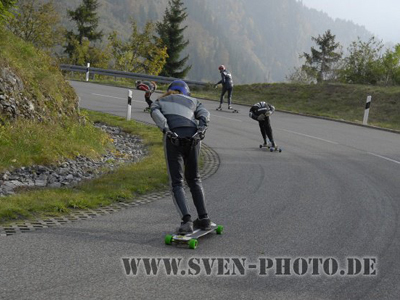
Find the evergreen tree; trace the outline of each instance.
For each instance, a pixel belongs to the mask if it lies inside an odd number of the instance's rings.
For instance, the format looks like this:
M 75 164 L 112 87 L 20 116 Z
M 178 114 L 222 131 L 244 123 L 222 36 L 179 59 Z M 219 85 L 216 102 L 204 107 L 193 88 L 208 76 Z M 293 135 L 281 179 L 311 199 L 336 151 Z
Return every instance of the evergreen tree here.
M 69 19 L 77 23 L 78 33 L 76 34 L 72 31 L 67 31 L 66 35 L 67 41 L 67 45 L 65 51 L 71 58 L 75 49 L 76 41 L 81 45 L 82 45 L 85 38 L 90 42 L 94 42 L 101 39 L 103 35 L 102 31 L 97 31 L 99 17 L 97 15 L 96 11 L 99 6 L 98 0 L 83 0 L 82 4 L 75 10 L 68 10 Z
M 189 57 L 189 55 L 180 60 L 180 55 L 181 53 L 189 43 L 189 41 L 185 41 L 184 38 L 183 33 L 187 26 L 181 27 L 181 23 L 185 20 L 187 16 L 186 10 L 181 0 L 170 0 L 169 5 L 166 9 L 162 22 L 157 22 L 157 31 L 163 43 L 167 48 L 167 52 L 168 56 L 166 62 L 160 75 L 164 76 L 180 78 L 184 78 L 192 66 L 185 66 Z
M 330 30 L 327 30 L 321 37 L 320 35 L 316 38 L 312 36 L 312 40 L 319 46 L 319 50 L 311 46 L 311 54 L 305 53 L 299 57 L 307 59 L 305 63 L 302 67 L 302 70 L 306 72 L 308 76 L 315 78 L 317 81 L 319 83 L 325 80 L 331 79 L 335 77 L 333 65 L 341 59 L 342 55 L 341 51 L 337 52 L 335 51 L 340 50 L 340 44 L 335 42 L 335 35 L 331 34 Z

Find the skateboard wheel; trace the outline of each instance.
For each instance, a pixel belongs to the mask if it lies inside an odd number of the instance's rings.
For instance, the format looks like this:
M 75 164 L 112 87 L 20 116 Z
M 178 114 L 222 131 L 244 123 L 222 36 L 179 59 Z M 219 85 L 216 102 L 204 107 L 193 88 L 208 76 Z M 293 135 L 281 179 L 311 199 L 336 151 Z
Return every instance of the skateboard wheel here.
M 216 229 L 216 233 L 218 234 L 222 234 L 223 230 L 223 226 L 222 225 L 218 225 Z
M 196 249 L 198 244 L 198 241 L 196 239 L 193 239 L 189 240 L 189 248 L 192 249 Z
M 263 146 L 264 145 L 259 145 L 259 148 L 262 148 Z
M 271 147 L 270 150 L 270 152 L 273 152 L 274 150 L 275 149 Z
M 173 236 L 171 235 L 166 235 L 165 238 L 165 243 L 166 245 L 170 245 L 172 244 Z
M 279 152 L 282 152 L 282 149 L 279 149 Z

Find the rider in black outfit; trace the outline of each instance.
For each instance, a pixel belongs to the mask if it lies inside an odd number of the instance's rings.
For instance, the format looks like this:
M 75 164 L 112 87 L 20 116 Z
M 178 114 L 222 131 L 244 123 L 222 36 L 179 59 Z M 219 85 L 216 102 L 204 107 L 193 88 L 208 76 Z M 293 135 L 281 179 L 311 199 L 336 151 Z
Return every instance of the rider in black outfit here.
M 193 231 L 193 227 L 205 230 L 211 229 L 211 222 L 208 216 L 202 184 L 198 166 L 198 161 L 201 144 L 201 140 L 204 139 L 205 132 L 210 118 L 210 114 L 196 98 L 190 97 L 190 90 L 186 83 L 182 80 L 175 80 L 169 86 L 166 93 L 157 100 L 151 105 L 151 116 L 157 125 L 164 134 L 164 148 L 172 192 L 173 200 L 182 219 L 182 223 L 178 230 L 178 233 L 185 234 Z M 193 223 L 187 204 L 184 188 L 184 177 L 188 185 L 199 217 Z
M 220 98 L 220 104 L 218 108 L 216 109 L 221 109 L 221 107 L 223 103 L 225 93 L 228 92 L 228 109 L 233 109 L 231 105 L 232 100 L 233 82 L 231 73 L 227 71 L 224 65 L 220 65 L 219 68 L 221 75 L 221 80 L 217 83 L 215 84 L 215 88 L 219 85 L 217 84 L 222 84 L 222 90 Z
M 249 115 L 251 118 L 259 122 L 259 125 L 262 136 L 264 141 L 264 145 L 262 146 L 267 146 L 267 136 L 271 143 L 271 147 L 277 147 L 276 143 L 274 141 L 272 130 L 270 123 L 270 119 L 269 116 L 275 111 L 275 107 L 265 102 L 260 102 L 255 104 L 250 108 Z

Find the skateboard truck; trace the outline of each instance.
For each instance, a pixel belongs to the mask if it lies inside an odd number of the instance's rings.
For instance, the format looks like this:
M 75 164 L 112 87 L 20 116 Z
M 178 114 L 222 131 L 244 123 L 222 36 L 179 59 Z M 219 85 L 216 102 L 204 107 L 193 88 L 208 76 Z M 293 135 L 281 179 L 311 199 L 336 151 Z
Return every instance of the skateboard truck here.
M 231 111 L 233 113 L 238 113 L 240 112 L 236 109 L 230 108 L 232 109 L 228 109 L 228 111 Z M 215 110 L 220 111 L 226 111 L 224 110 L 220 107 L 219 107 Z
M 282 152 L 282 149 L 279 147 L 273 147 L 270 145 L 265 146 L 262 144 L 260 144 L 259 147 L 260 149 L 264 148 L 268 148 L 270 152 L 275 152 L 273 151 Z

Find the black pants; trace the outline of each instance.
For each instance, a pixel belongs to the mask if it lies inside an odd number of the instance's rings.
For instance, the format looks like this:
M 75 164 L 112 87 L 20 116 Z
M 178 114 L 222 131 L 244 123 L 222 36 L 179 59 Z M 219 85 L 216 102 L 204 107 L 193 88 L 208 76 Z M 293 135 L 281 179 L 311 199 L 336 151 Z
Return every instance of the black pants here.
M 228 106 L 230 106 L 232 101 L 232 93 L 233 89 L 232 87 L 228 88 L 224 86 L 223 85 L 221 94 L 220 99 L 220 107 L 223 104 L 224 96 L 227 91 L 228 93 Z
M 148 105 L 149 109 L 150 108 L 152 103 L 153 103 L 150 98 L 151 94 L 146 93 L 145 96 L 145 100 Z
M 259 125 L 262 136 L 264 140 L 264 143 L 266 143 L 266 137 L 268 137 L 268 138 L 273 145 L 274 143 L 274 142 L 272 130 L 270 123 L 270 118 L 268 117 L 266 117 L 264 121 L 259 121 Z
M 169 176 L 173 199 L 181 218 L 186 215 L 190 215 L 184 189 L 184 177 L 190 189 L 190 190 L 198 216 L 202 216 L 207 215 L 204 193 L 198 167 L 198 161 L 201 144 L 199 140 L 195 145 L 190 142 L 184 143 L 182 139 L 177 146 L 168 138 L 164 135 L 164 147 L 167 165 L 167 168 Z

